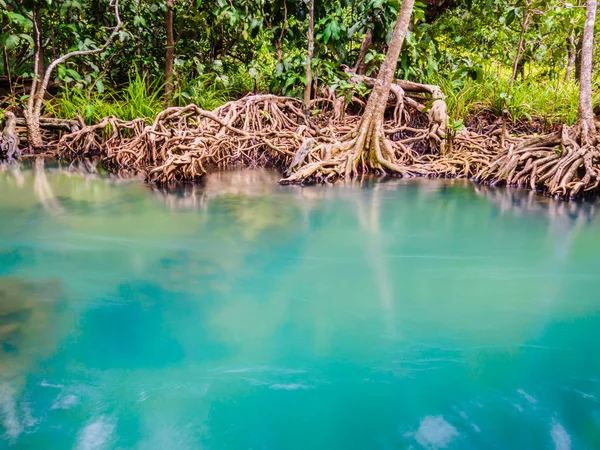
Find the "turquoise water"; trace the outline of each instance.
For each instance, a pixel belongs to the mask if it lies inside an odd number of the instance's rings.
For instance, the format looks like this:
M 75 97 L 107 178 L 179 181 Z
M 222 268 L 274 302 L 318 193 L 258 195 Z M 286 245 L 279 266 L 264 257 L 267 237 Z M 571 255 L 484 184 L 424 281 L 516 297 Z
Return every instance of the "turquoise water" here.
M 55 169 L 35 172 L 3 167 L 0 174 L 0 448 L 45 449 L 137 448 L 142 449 L 600 449 L 600 219 L 593 204 L 563 204 L 515 190 L 482 188 L 467 183 L 418 180 L 302 188 L 276 186 L 277 174 L 257 171 L 213 175 L 205 186 L 164 193 L 138 182 L 79 175 Z

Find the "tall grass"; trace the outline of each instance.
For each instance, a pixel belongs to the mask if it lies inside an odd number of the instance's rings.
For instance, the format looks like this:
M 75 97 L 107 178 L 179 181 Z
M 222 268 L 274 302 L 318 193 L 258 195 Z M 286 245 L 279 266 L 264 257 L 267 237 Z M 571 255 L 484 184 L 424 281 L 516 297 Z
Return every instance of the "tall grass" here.
M 449 115 L 454 119 L 463 118 L 486 110 L 500 117 L 505 105 L 512 120 L 540 118 L 547 123 L 574 123 L 577 118 L 578 87 L 576 83 L 536 78 L 517 82 L 513 85 L 510 96 L 505 95 L 508 88 L 508 79 L 488 76 L 480 80 L 469 79 L 460 83 L 441 77 L 435 77 L 427 81 L 441 87 L 446 96 Z M 150 82 L 138 75 L 121 89 L 110 89 L 102 93 L 95 90 L 84 90 L 68 87 L 46 104 L 46 113 L 56 117 L 75 119 L 80 115 L 89 124 L 98 122 L 108 115 L 127 120 L 143 117 L 151 120 L 168 105 L 163 96 L 163 86 L 158 83 Z M 179 82 L 170 103 L 181 106 L 193 103 L 204 109 L 212 110 L 232 99 L 240 97 L 257 89 L 255 81 L 246 70 L 240 69 L 238 73 L 225 78 L 214 73 Z M 594 104 L 600 103 L 600 93 L 596 91 Z M 260 83 L 258 90 L 264 90 L 264 86 Z
M 575 82 L 569 82 L 537 79 L 521 81 L 517 81 L 512 87 L 510 95 L 506 95 L 508 88 L 508 80 L 489 77 L 481 80 L 475 80 L 467 79 L 463 85 L 458 87 L 441 77 L 430 81 L 441 86 L 446 96 L 450 116 L 456 119 L 466 117 L 484 110 L 500 116 L 505 105 L 509 115 L 513 120 L 539 118 L 548 124 L 560 123 L 573 124 L 577 119 L 577 111 L 579 88 Z
M 196 79 L 184 80 L 180 83 L 175 92 L 173 98 L 173 102 L 178 106 L 184 106 L 191 103 L 195 104 L 201 108 L 207 110 L 213 110 L 222 105 L 231 99 L 233 95 L 230 88 L 214 76 L 208 75 L 202 75 Z
M 183 80 L 177 87 L 170 102 L 164 98 L 164 86 L 155 82 L 148 82 L 145 78 L 138 75 L 130 80 L 128 84 L 121 88 L 111 89 L 101 93 L 94 89 L 79 89 L 67 86 L 61 93 L 46 104 L 45 113 L 56 117 L 75 119 L 80 115 L 88 124 L 96 123 L 107 116 L 114 116 L 124 120 L 132 120 L 136 118 L 142 118 L 154 119 L 158 113 L 172 104 L 179 106 L 184 106 L 193 103 L 206 110 L 212 110 L 222 105 L 231 99 L 245 95 L 253 89 L 253 81 L 247 74 L 241 72 L 229 78 L 216 76 L 212 74 L 203 75 L 195 79 Z
M 46 104 L 45 112 L 56 117 L 75 119 L 80 115 L 88 124 L 98 122 L 107 116 L 114 116 L 124 120 L 132 120 L 136 118 L 147 118 L 151 120 L 166 107 L 161 98 L 163 91 L 162 86 L 156 83 L 148 83 L 145 78 L 138 76 L 134 78 L 123 88 L 119 90 L 108 90 L 101 93 L 96 90 L 84 90 L 71 87 L 67 87 L 56 97 Z

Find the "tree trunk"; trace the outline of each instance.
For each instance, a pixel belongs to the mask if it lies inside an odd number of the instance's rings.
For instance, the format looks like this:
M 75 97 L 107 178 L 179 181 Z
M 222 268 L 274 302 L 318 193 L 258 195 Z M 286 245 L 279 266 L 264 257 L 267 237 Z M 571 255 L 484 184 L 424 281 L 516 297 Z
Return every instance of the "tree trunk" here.
M 565 81 L 569 81 L 571 78 L 573 70 L 575 64 L 576 54 L 576 45 L 574 37 L 572 33 L 567 37 L 567 53 L 568 55 L 567 66 L 565 74 Z
M 168 99 L 170 97 L 174 88 L 173 83 L 174 54 L 175 44 L 173 26 L 173 20 L 174 0 L 167 0 L 165 17 L 166 31 L 166 49 L 165 72 L 165 93 Z
M 365 63 L 365 59 L 368 52 L 371 47 L 373 41 L 372 36 L 372 31 L 368 28 L 366 32 L 365 36 L 361 44 L 357 60 L 354 71 L 357 75 L 366 75 L 367 67 Z
M 92 0 L 91 3 L 91 8 L 92 16 L 94 20 L 97 25 L 101 25 L 103 21 L 103 14 L 101 2 L 100 0 Z
M 394 77 L 395 72 L 402 47 L 409 25 L 415 0 L 403 0 L 398 20 L 396 23 L 390 44 L 384 61 L 380 69 L 375 86 L 368 100 L 364 116 L 363 121 L 373 120 L 382 126 L 384 113 L 387 103 Z
M 10 59 L 9 59 L 7 50 L 4 47 L 3 52 L 4 70 L 4 74 L 8 77 L 9 88 L 10 94 L 13 95 L 14 93 L 13 91 L 12 76 L 10 68 Z
M 579 80 L 580 86 L 578 108 L 578 119 L 582 127 L 582 131 L 585 137 L 589 133 L 595 134 L 595 127 L 593 110 L 592 105 L 592 93 L 591 89 L 592 81 L 593 60 L 594 30 L 597 8 L 597 0 L 587 0 L 586 5 L 586 18 L 582 38 L 581 67 Z
M 40 59 L 39 53 L 42 51 L 41 34 L 41 23 L 39 11 L 39 7 L 35 6 L 33 12 L 34 44 L 34 75 L 26 108 L 24 113 L 27 126 L 27 133 L 29 146 L 35 149 L 43 147 L 43 141 L 41 132 L 40 121 L 41 113 L 44 101 L 44 96 L 54 70 L 61 64 L 73 57 L 91 55 L 104 52 L 108 47 L 116 38 L 120 30 L 123 25 L 119 13 L 119 5 L 118 0 L 111 0 L 110 6 L 114 8 L 114 13 L 117 22 L 110 35 L 102 46 L 88 50 L 78 50 L 72 51 L 53 60 L 45 71 L 41 74 Z
M 281 62 L 283 59 L 282 49 L 281 47 L 284 37 L 287 26 L 287 13 L 288 15 L 287 6 L 287 0 L 284 0 L 283 4 L 284 12 L 284 16 L 279 37 L 275 38 L 275 44 L 277 55 L 277 62 Z
M 43 61 L 42 28 L 39 6 L 34 6 L 32 13 L 33 25 L 34 53 L 34 74 L 26 110 L 24 115 L 27 123 L 27 134 L 29 146 L 33 148 L 41 148 L 43 145 L 40 123 L 41 108 L 35 108 L 41 95 L 43 100 L 44 93 L 42 89 L 44 74 L 42 73 L 43 69 Z
M 396 159 L 393 154 L 390 143 L 385 137 L 383 126 L 385 109 L 387 105 L 398 61 L 409 25 L 415 0 L 403 0 L 399 14 L 385 59 L 381 67 L 376 81 L 364 111 L 359 129 L 355 132 L 357 136 L 353 151 L 348 160 L 345 171 L 345 179 L 357 174 L 357 166 L 362 158 L 370 167 L 398 173 L 405 173 L 404 169 L 395 163 Z M 361 154 L 366 151 L 366 155 Z
M 304 106 L 307 110 L 310 105 L 310 101 L 312 90 L 312 61 L 315 50 L 315 0 L 310 0 L 310 8 L 308 20 L 308 54 L 306 57 L 306 86 L 304 89 Z
M 373 81 L 372 89 L 359 125 L 334 143 L 329 139 L 322 141 L 318 139 L 306 139 L 295 155 L 294 159 L 286 172 L 288 176 L 281 182 L 286 183 L 306 182 L 311 179 L 330 180 L 338 177 L 348 179 L 369 172 L 381 172 L 405 175 L 413 172 L 401 162 L 413 157 L 404 146 L 397 146 L 386 137 L 383 124 L 385 112 L 395 78 L 395 71 L 402 47 L 409 25 L 415 0 L 403 0 L 385 60 L 381 66 L 377 79 Z M 443 115 L 444 128 L 447 117 L 444 112 L 446 104 L 435 96 L 431 109 Z M 399 108 L 403 108 L 404 101 L 408 100 L 404 95 L 403 87 L 395 86 L 393 91 Z M 306 163 L 308 153 L 318 161 Z
M 525 10 L 522 23 L 521 30 L 518 43 L 517 52 L 514 60 L 512 74 L 510 80 L 507 94 L 510 94 L 513 85 L 519 72 L 519 65 L 521 61 L 524 48 L 524 36 L 528 25 L 530 12 L 529 10 Z M 524 70 L 524 62 L 521 70 L 525 71 Z
M 312 67 L 312 62 L 314 51 L 314 20 L 315 6 L 314 4 L 315 0 L 310 0 L 309 20 L 308 33 L 308 52 L 306 62 L 306 85 L 304 93 L 304 106 L 307 110 L 310 105 L 313 78 Z
M 576 46 L 575 67 L 575 78 L 577 82 L 579 82 L 581 74 L 582 53 L 583 41 L 583 34 L 581 34 L 578 39 L 577 42 Z

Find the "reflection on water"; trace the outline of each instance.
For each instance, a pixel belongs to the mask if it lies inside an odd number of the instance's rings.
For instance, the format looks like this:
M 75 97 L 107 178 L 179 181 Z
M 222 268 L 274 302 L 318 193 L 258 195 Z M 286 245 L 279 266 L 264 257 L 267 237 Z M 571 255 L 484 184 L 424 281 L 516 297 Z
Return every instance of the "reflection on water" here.
M 594 203 L 561 203 L 515 190 L 491 189 L 459 181 L 393 179 L 301 188 L 277 185 L 278 174 L 261 170 L 213 174 L 202 185 L 164 191 L 136 181 L 105 177 L 92 165 L 61 167 L 56 163 L 33 162 L 31 167 L 0 166 L 0 399 L 0 448 L 426 448 L 600 448 L 600 358 L 596 349 L 600 324 L 597 268 L 600 227 Z

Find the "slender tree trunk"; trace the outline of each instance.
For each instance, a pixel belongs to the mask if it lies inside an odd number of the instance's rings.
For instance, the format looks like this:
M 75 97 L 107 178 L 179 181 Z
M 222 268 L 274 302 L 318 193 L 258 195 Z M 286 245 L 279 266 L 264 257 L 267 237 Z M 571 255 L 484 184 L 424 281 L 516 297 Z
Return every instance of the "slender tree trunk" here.
M 519 65 L 521 61 L 524 48 L 524 36 L 528 25 L 530 13 L 529 10 L 525 10 L 522 22 L 521 30 L 518 43 L 517 52 L 514 60 L 512 74 L 510 80 L 507 94 L 509 94 L 519 72 Z
M 277 61 L 280 62 L 283 60 L 282 48 L 281 47 L 284 37 L 287 26 L 287 13 L 288 15 L 287 6 L 287 0 L 284 0 L 283 6 L 284 8 L 284 15 L 283 22 L 279 36 L 275 38 L 275 44 L 277 55 Z
M 167 0 L 165 17 L 166 31 L 166 49 L 165 72 L 165 93 L 168 99 L 170 97 L 174 88 L 173 83 L 174 56 L 175 44 L 173 26 L 173 20 L 174 0 Z
M 32 13 L 34 48 L 34 74 L 32 82 L 31 89 L 25 113 L 28 142 L 30 147 L 39 148 L 43 146 L 43 143 L 40 124 L 40 111 L 35 109 L 41 94 L 43 100 L 44 91 L 41 88 L 43 76 L 42 72 L 43 68 L 43 49 L 41 39 L 42 39 L 41 26 L 42 28 L 39 6 L 34 6 Z
M 312 62 L 314 51 L 314 24 L 315 6 L 314 4 L 315 0 L 310 0 L 309 20 L 308 33 L 308 52 L 306 62 L 306 85 L 304 95 L 304 106 L 307 110 L 310 105 L 311 96 L 313 79 L 312 66 Z
M 114 8 L 114 12 L 117 23 L 109 37 L 102 46 L 88 50 L 78 50 L 70 52 L 53 60 L 45 71 L 41 75 L 40 60 L 39 53 L 42 49 L 41 34 L 41 23 L 39 7 L 35 6 L 33 10 L 34 46 L 34 75 L 27 104 L 25 111 L 25 116 L 29 146 L 35 148 L 39 148 L 43 146 L 43 141 L 41 132 L 40 121 L 41 112 L 44 101 L 44 96 L 54 70 L 61 64 L 73 57 L 91 55 L 104 52 L 108 47 L 116 38 L 122 26 L 122 22 L 119 15 L 119 5 L 118 0 L 111 0 L 110 6 Z
M 506 94 L 508 98 L 509 96 L 519 71 L 519 67 L 522 57 L 524 42 L 524 38 L 529 19 L 529 10 L 526 9 L 523 16 L 521 30 L 518 43 L 517 52 L 514 59 L 512 72 Z M 503 146 L 505 141 L 507 124 L 507 100 L 506 97 L 503 101 L 502 115 L 502 131 L 500 136 L 501 140 L 501 145 Z
M 96 24 L 98 25 L 102 24 L 103 19 L 103 15 L 102 6 L 100 0 L 92 0 L 91 3 L 91 7 L 92 17 L 93 17 Z
M 568 56 L 566 72 L 565 73 L 565 81 L 569 81 L 571 78 L 573 70 L 575 64 L 576 54 L 576 46 L 575 39 L 572 33 L 567 37 L 567 52 Z
M 586 18 L 582 37 L 581 68 L 579 81 L 580 85 L 578 109 L 578 119 L 582 127 L 584 137 L 589 133 L 595 134 L 595 127 L 593 110 L 592 105 L 592 92 L 591 88 L 592 82 L 593 58 L 594 34 L 594 30 L 597 8 L 597 0 L 587 0 L 586 5 Z
M 365 36 L 361 44 L 356 64 L 354 70 L 355 73 L 359 75 L 366 75 L 367 67 L 365 63 L 365 59 L 368 52 L 371 47 L 373 40 L 372 36 L 372 32 L 369 27 L 366 32 Z
M 579 82 L 581 74 L 582 53 L 583 41 L 583 34 L 581 34 L 578 39 L 576 45 L 575 68 L 575 78 L 577 82 Z
M 3 49 L 3 50 L 4 72 L 8 79 L 9 85 L 9 90 L 11 95 L 13 94 L 12 75 L 11 76 L 10 61 L 8 55 L 7 49 Z

